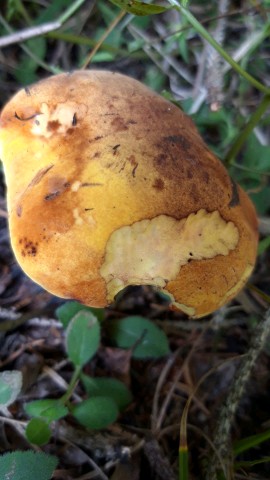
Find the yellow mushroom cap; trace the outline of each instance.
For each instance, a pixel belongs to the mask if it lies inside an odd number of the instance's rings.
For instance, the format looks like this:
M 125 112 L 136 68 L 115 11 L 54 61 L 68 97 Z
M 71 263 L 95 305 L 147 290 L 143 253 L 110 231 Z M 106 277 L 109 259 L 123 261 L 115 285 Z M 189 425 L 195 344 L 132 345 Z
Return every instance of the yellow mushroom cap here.
M 0 149 L 6 177 L 11 242 L 18 262 L 32 279 L 57 296 L 76 299 L 87 305 L 103 307 L 111 303 L 117 293 L 128 285 L 153 285 L 170 295 L 173 307 L 192 317 L 201 317 L 215 310 L 235 296 L 245 283 L 251 273 L 255 263 L 258 238 L 256 213 L 250 200 L 243 190 L 232 181 L 222 163 L 210 152 L 198 133 L 191 119 L 175 106 L 134 79 L 117 73 L 94 71 L 81 71 L 53 76 L 17 93 L 3 109 L 0 121 Z

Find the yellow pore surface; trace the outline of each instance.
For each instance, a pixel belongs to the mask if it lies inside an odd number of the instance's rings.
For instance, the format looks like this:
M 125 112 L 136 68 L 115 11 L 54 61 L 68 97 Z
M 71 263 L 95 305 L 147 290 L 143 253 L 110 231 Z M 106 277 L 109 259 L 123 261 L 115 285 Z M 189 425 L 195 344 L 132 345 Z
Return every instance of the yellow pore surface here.
M 79 72 L 51 77 L 14 95 L 1 114 L 0 149 L 6 176 L 11 239 L 17 259 L 27 274 L 49 291 L 64 298 L 74 298 L 88 305 L 104 306 L 111 302 L 118 291 L 130 284 L 151 284 L 167 292 L 175 306 L 195 318 L 211 312 L 232 298 L 241 289 L 251 272 L 255 262 L 257 241 L 257 222 L 254 209 L 246 194 L 231 180 L 223 166 L 206 147 L 189 118 L 179 109 L 138 82 L 123 75 L 100 71 Z

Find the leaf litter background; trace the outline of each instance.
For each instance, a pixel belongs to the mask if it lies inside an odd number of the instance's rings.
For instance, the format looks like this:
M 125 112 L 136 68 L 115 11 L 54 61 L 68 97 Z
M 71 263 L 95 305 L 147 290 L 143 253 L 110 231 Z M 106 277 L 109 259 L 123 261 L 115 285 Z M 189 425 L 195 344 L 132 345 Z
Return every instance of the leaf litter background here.
M 207 461 L 213 454 L 211 445 L 221 406 L 229 394 L 241 357 L 247 350 L 252 338 L 254 325 L 260 322 L 269 302 L 269 246 L 270 168 L 269 126 L 270 118 L 268 111 L 237 157 L 238 167 L 230 167 L 233 175 L 252 195 L 259 213 L 261 237 L 264 241 L 250 287 L 245 289 L 236 300 L 212 316 L 200 321 L 188 321 L 182 316 L 169 311 L 165 300 L 148 287 L 128 289 L 106 313 L 101 345 L 97 354 L 83 371 L 90 376 L 119 378 L 131 391 L 133 400 L 114 425 L 105 430 L 96 432 L 84 430 L 70 415 L 56 423 L 51 441 L 42 449 L 57 456 L 59 460 L 53 479 L 111 479 L 115 480 L 176 479 L 178 466 L 179 424 L 187 399 L 203 376 L 210 372 L 198 389 L 190 405 L 188 419 L 189 479 L 205 478 Z M 148 17 L 125 17 L 103 43 L 91 62 L 95 68 L 107 68 L 131 75 L 170 98 L 180 101 L 184 109 L 193 114 L 194 120 L 206 141 L 220 157 L 224 158 L 232 142 L 258 104 L 261 94 L 228 68 L 175 10 L 164 14 Z M 41 289 L 23 274 L 11 252 L 7 227 L 4 178 L 1 171 L 0 197 L 0 370 L 21 370 L 23 377 L 22 391 L 16 402 L 0 415 L 0 452 L 30 448 L 23 434 L 23 424 L 29 419 L 23 405 L 31 400 L 62 396 L 73 372 L 66 356 L 63 329 L 54 312 L 62 302 Z M 18 88 L 51 74 L 52 67 L 68 70 L 77 69 L 120 11 L 108 1 L 85 1 L 61 29 L 20 44 L 8 45 L 0 51 L 0 89 L 2 106 Z M 263 83 L 270 87 L 269 37 L 262 35 L 270 25 L 270 4 L 266 0 L 262 2 L 220 1 L 218 10 L 215 2 L 190 2 L 190 9 L 228 52 L 239 56 L 242 66 Z M 270 427 L 269 389 L 270 349 L 269 339 L 254 368 L 238 408 L 232 431 L 231 446 L 234 441 L 267 431 Z M 113 319 L 123 318 L 128 315 L 140 315 L 160 326 L 168 336 L 171 354 L 157 359 L 140 360 L 132 358 L 132 351 L 116 348 L 113 344 L 107 327 Z M 0 2 L 0 36 L 8 34 L 8 27 L 17 32 L 27 27 L 56 20 L 71 1 L 17 1 Z M 267 461 L 257 465 L 252 464 L 269 455 L 270 441 L 265 441 L 236 459 L 252 463 L 235 470 L 234 478 L 266 479 L 270 477 L 270 465 Z M 85 396 L 83 386 L 78 384 L 74 399 Z M 254 286 L 265 293 L 263 297 Z

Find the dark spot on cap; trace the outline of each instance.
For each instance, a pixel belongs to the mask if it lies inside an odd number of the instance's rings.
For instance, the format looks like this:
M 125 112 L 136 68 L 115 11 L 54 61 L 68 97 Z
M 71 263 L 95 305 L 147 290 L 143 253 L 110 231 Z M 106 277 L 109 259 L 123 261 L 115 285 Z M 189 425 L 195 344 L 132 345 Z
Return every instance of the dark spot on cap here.
M 121 116 L 116 116 L 111 122 L 111 126 L 115 129 L 116 133 L 117 131 L 121 131 L 128 130 L 128 126 L 127 125 Z
M 16 213 L 18 217 L 21 217 L 22 213 L 22 205 L 20 204 L 18 204 L 16 208 Z
M 185 136 L 181 135 L 173 135 L 169 136 L 163 137 L 164 141 L 169 143 L 174 144 L 180 145 L 183 149 L 185 151 L 189 150 L 191 146 L 191 144 L 190 142 Z
M 205 171 L 200 172 L 202 173 L 202 177 L 206 184 L 207 183 L 208 185 L 209 181 L 209 173 Z
M 113 153 L 113 155 L 116 155 L 118 152 L 118 150 L 120 146 L 120 144 L 116 144 L 116 145 L 112 147 Z
M 77 125 L 77 116 L 75 112 L 72 119 L 72 125 L 73 127 Z
M 26 237 L 23 237 L 25 238 L 19 240 L 19 244 L 22 244 L 23 247 L 21 251 L 21 254 L 24 258 L 26 255 L 31 256 L 36 256 L 38 251 L 38 242 L 34 242 L 30 240 L 26 239 Z
M 44 200 L 47 201 L 53 200 L 54 198 L 60 195 L 60 191 L 55 191 L 55 192 L 48 194 L 44 197 Z
M 96 182 L 97 183 L 85 182 L 81 184 L 81 187 L 90 187 L 101 186 L 104 184 L 100 183 Z
M 191 189 L 190 193 L 192 198 L 193 198 L 194 202 L 198 202 L 200 198 L 200 195 L 198 191 L 197 186 L 194 182 L 191 187 Z
M 154 160 L 156 164 L 157 163 L 159 165 L 161 165 L 165 163 L 166 162 L 166 158 L 167 158 L 165 154 L 161 153 L 162 154 L 157 155 Z
M 158 178 L 156 178 L 152 186 L 156 189 L 160 191 L 164 189 L 164 181 L 162 179 Z
M 231 198 L 229 204 L 227 205 L 231 208 L 236 206 L 239 205 L 240 201 L 238 191 L 238 187 L 236 183 L 235 183 L 233 179 L 231 179 L 231 187 L 232 189 L 231 194 Z
M 36 113 L 27 117 L 24 118 L 17 114 L 17 112 L 15 112 L 14 116 L 17 120 L 22 121 L 28 121 L 34 118 L 38 115 L 40 114 Z
M 48 192 L 44 197 L 44 201 L 49 201 L 54 199 L 64 192 L 70 187 L 70 183 L 66 179 L 59 176 L 56 176 L 48 178 L 47 186 Z
M 57 120 L 52 120 L 48 122 L 47 126 L 47 130 L 50 132 L 56 132 L 61 125 L 59 121 Z
M 128 161 L 132 164 L 130 165 L 136 166 L 139 164 L 136 162 L 136 158 L 135 155 L 131 155 L 128 157 Z
M 136 175 L 137 166 L 138 168 L 138 164 L 137 162 L 132 171 L 132 175 L 134 179 Z

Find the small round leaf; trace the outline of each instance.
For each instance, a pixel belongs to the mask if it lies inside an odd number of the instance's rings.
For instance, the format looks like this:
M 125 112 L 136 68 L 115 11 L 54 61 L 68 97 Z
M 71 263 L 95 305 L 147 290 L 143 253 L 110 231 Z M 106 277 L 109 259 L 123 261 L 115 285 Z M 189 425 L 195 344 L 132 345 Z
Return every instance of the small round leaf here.
M 53 399 L 41 399 L 39 400 L 35 400 L 24 405 L 24 408 L 27 414 L 34 417 L 41 417 L 46 418 L 49 422 L 57 420 L 66 416 L 69 412 L 67 408 L 57 400 Z
M 28 441 L 32 443 L 33 444 L 41 446 L 49 442 L 51 434 L 51 432 L 48 423 L 44 419 L 40 418 L 33 418 L 28 424 L 25 431 Z
M 107 397 L 101 397 L 93 397 L 86 400 L 80 403 L 75 406 L 72 412 L 74 416 L 81 424 L 90 429 L 100 429 L 105 428 L 116 420 L 119 412 L 117 407 L 114 401 Z
M 120 381 L 116 379 L 112 378 L 100 377 L 94 378 L 84 374 L 82 374 L 81 379 L 85 388 L 85 389 L 89 396 L 93 397 L 97 396 L 101 396 L 108 397 L 114 401 L 118 407 L 121 412 L 131 403 L 132 399 L 131 393 L 125 385 Z
M 78 302 L 74 301 L 68 301 L 56 309 L 56 315 L 59 320 L 60 320 L 64 328 L 66 328 L 71 320 L 78 312 L 85 311 L 91 313 L 101 322 L 103 321 L 104 317 L 104 309 L 100 308 L 88 307 Z
M 120 320 L 112 321 L 110 324 L 109 329 L 111 337 L 118 347 L 123 348 L 131 348 L 135 346 L 133 353 L 133 357 L 142 359 L 152 357 L 160 357 L 169 354 L 170 352 L 168 340 L 164 332 L 152 322 L 145 318 L 140 316 L 130 316 Z
M 99 348 L 100 338 L 100 325 L 96 317 L 92 313 L 85 311 L 79 311 L 72 319 L 67 329 L 66 345 L 68 356 L 75 366 L 82 366 L 88 362 L 95 354 Z
M 2 407 L 6 407 L 12 404 L 17 398 L 21 391 L 22 385 L 22 375 L 21 371 L 17 370 L 11 371 L 4 371 L 0 373 L 0 404 Z

